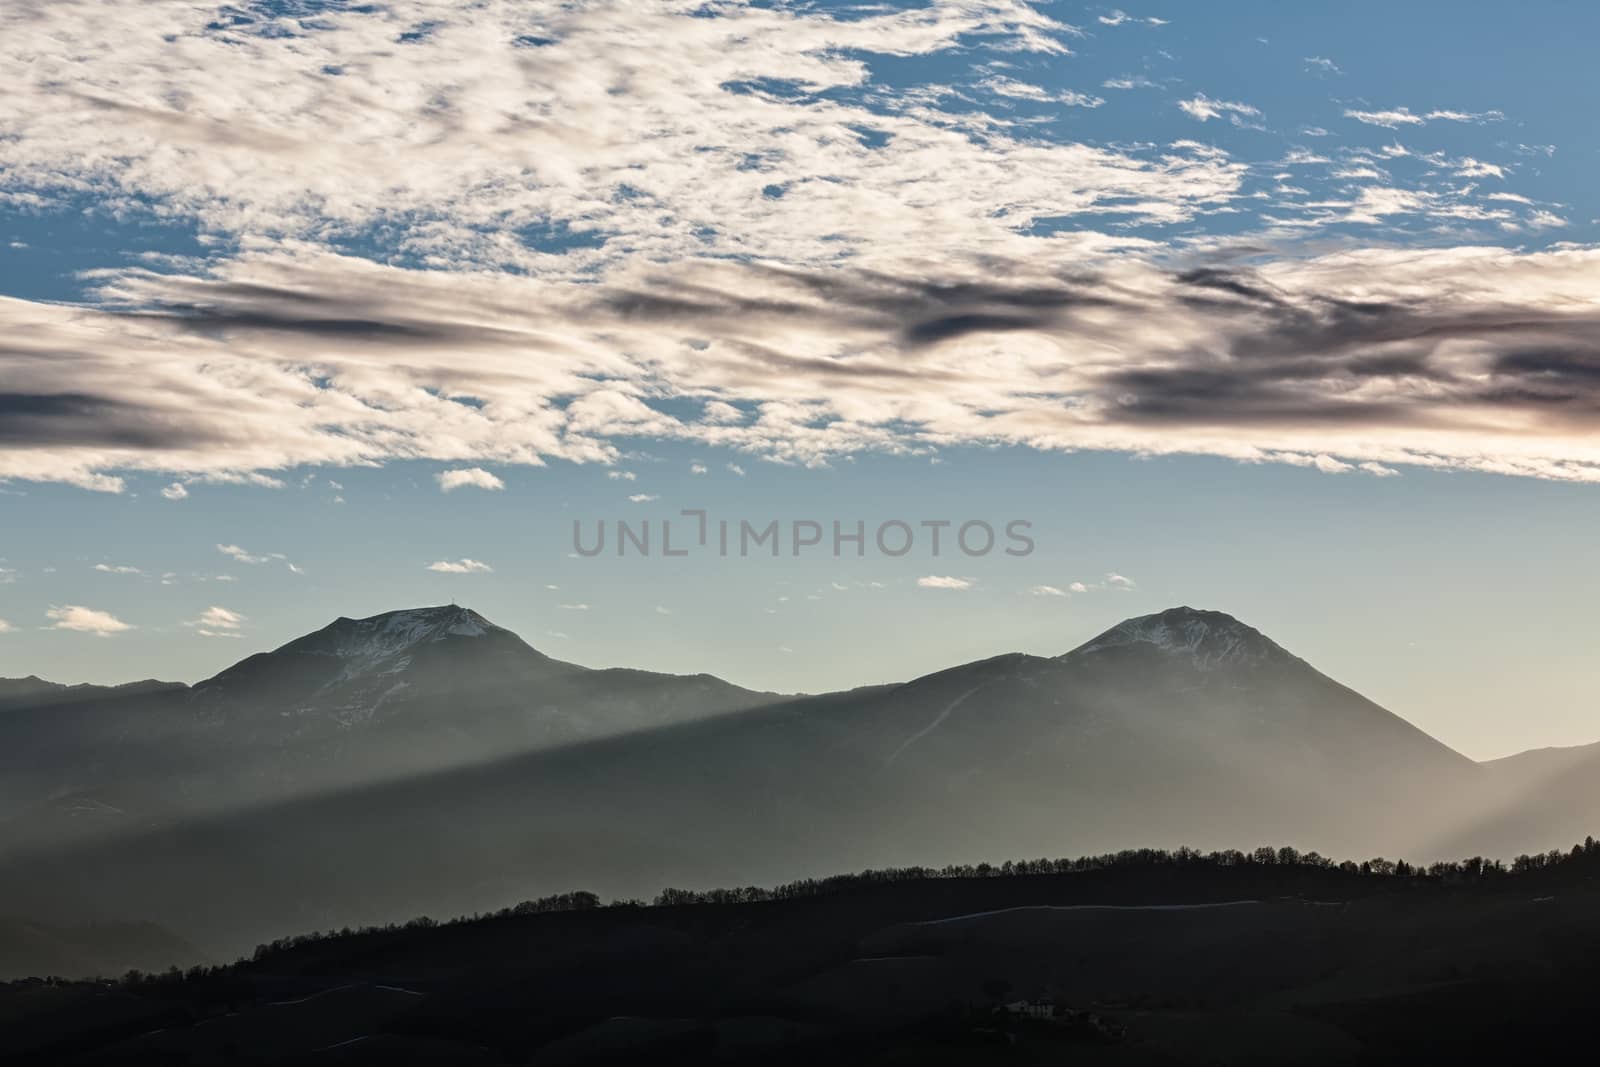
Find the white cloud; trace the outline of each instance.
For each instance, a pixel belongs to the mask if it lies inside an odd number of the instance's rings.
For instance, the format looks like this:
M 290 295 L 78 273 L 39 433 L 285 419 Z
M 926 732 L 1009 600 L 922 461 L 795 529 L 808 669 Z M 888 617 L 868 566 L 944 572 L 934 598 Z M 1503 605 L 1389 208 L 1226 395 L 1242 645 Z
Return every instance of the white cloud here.
M 1113 9 L 1109 14 L 1097 16 L 1097 20 L 1100 24 L 1111 27 L 1140 23 L 1157 27 L 1170 24 L 1170 21 L 1155 17 L 1140 17 L 1132 16 L 1121 10 Z
M 587 611 L 591 607 L 586 603 L 565 603 L 558 605 L 562 610 L 577 611 Z
M 1428 112 L 1425 117 L 1429 120 L 1438 120 L 1465 123 L 1480 124 L 1503 121 L 1505 117 L 1503 113 L 1497 110 L 1476 113 L 1453 110 L 1437 110 Z
M 493 568 L 486 563 L 468 558 L 463 558 L 455 561 L 444 560 L 433 562 L 427 565 L 426 569 L 437 573 L 458 574 L 492 573 Z
M 143 573 L 140 568 L 129 565 L 112 565 L 104 563 L 97 563 L 93 569 L 98 572 L 121 575 L 139 575 Z
M 744 467 L 736 463 L 727 463 L 727 469 L 736 476 L 743 477 L 747 474 Z
M 79 632 L 104 637 L 134 629 L 131 625 L 123 622 L 107 612 L 76 605 L 67 605 L 48 609 L 45 615 L 55 623 L 50 629 Z
M 182 483 L 174 482 L 160 490 L 160 495 L 167 500 L 177 501 L 186 499 L 189 495 L 187 488 Z
M 653 502 L 659 500 L 659 495 L 655 494 L 638 493 L 630 495 L 628 498 L 630 502 L 641 503 Z
M 1303 59 L 1307 69 L 1315 73 L 1326 75 L 1341 75 L 1345 72 L 1332 60 L 1325 57 L 1318 57 L 1314 56 Z
M 1344 111 L 1344 116 L 1365 124 L 1392 129 L 1396 129 L 1403 125 L 1422 125 L 1427 119 L 1411 112 L 1405 108 L 1377 111 L 1369 111 L 1350 109 Z
M 661 605 L 656 605 L 655 610 L 654 608 L 656 614 L 665 616 L 674 614 L 671 610 Z
M 277 562 L 283 563 L 290 572 L 297 575 L 304 575 L 304 570 L 281 553 L 269 553 L 259 554 L 253 553 L 236 544 L 219 544 L 214 547 L 222 554 L 240 563 L 254 566 Z M 225 581 L 233 581 L 232 576 L 219 576 L 214 580 Z
M 196 619 L 186 622 L 185 626 L 195 629 L 200 636 L 210 638 L 238 638 L 242 636 L 239 631 L 247 620 L 244 615 L 220 606 L 210 606 Z
M 922 588 L 952 590 L 967 590 L 973 587 L 973 581 L 967 578 L 951 576 L 930 575 L 917 578 L 917 585 Z
M 450 492 L 459 488 L 469 487 L 495 491 L 505 489 L 504 482 L 497 476 L 490 472 L 480 468 L 466 468 L 440 472 L 435 476 L 442 492 Z
M 619 470 L 607 471 L 607 477 L 612 480 L 617 480 L 636 481 L 636 472 Z
M 0 585 L 11 584 L 15 582 L 17 574 L 16 569 L 5 567 L 0 567 Z
M 412 248 L 444 262 L 466 258 L 532 270 L 583 269 L 628 247 L 677 252 L 708 240 L 731 247 L 797 243 L 819 251 L 853 199 L 871 202 L 857 217 L 869 222 L 880 209 L 928 235 L 957 220 L 928 218 L 899 192 L 908 178 L 924 189 L 957 184 L 985 199 L 1037 196 L 1038 176 L 1017 174 L 1003 193 L 960 165 L 999 172 L 1018 151 L 1044 170 L 1080 170 L 1079 191 L 1122 181 L 1112 153 L 1058 152 L 995 126 L 929 107 L 927 92 L 901 91 L 883 108 L 826 96 L 859 88 L 883 58 L 932 55 L 977 46 L 1011 54 L 1066 55 L 1073 28 L 1018 0 L 942 2 L 848 19 L 802 8 L 658 3 L 621 8 L 532 0 L 489 0 L 468 6 L 404 0 L 215 26 L 213 11 L 173 3 L 134 16 L 114 0 L 86 0 L 81 4 L 31 6 L 0 35 L 0 92 L 30 119 L 13 146 L 0 141 L 0 161 L 33 196 L 91 186 L 201 219 L 208 231 L 284 233 L 304 237 L 376 225 L 403 226 Z M 554 219 L 609 246 L 570 250 L 572 262 L 509 237 L 510 232 Z M 913 166 L 884 173 L 871 145 L 834 135 L 852 126 L 888 137 Z M 170 91 L 173 41 L 181 42 L 184 94 Z M 426 23 L 427 35 L 396 47 L 396 29 Z M 762 190 L 792 179 L 803 185 L 774 200 Z M 793 91 L 748 90 L 758 77 L 793 86 Z M 535 32 L 547 43 L 536 50 L 520 45 Z M 988 124 L 981 142 L 965 134 Z
M 1072 90 L 1047 90 L 1040 86 L 997 75 L 985 79 L 982 87 L 999 96 L 1041 103 L 1057 103 L 1073 107 L 1096 108 L 1105 103 L 1104 99 Z
M 1076 581 L 1069 584 L 1065 591 L 1048 586 L 1037 587 L 1030 591 L 1037 595 L 1065 596 L 1107 591 L 1130 591 L 1136 588 L 1136 583 L 1130 578 L 1114 572 L 1105 574 L 1100 580 L 1092 582 Z M 1040 592 L 1040 590 L 1052 590 L 1052 592 Z
M 1191 117 L 1202 122 L 1217 118 L 1226 117 L 1236 125 L 1244 125 L 1248 119 L 1260 118 L 1262 112 L 1257 108 L 1248 104 L 1212 99 L 1201 93 L 1191 98 L 1178 101 L 1178 107 Z
M 708 472 L 708 468 L 702 463 L 695 462 L 691 464 L 690 469 L 691 474 L 698 475 L 703 475 Z
M 0 619 L 0 634 L 12 632 L 14 628 L 10 623 L 3 619 Z
M 1385 110 L 1368 110 L 1348 109 L 1344 111 L 1345 116 L 1366 124 L 1394 129 L 1404 126 L 1421 125 L 1429 121 L 1446 121 L 1479 124 L 1502 121 L 1505 115 L 1498 111 L 1474 113 L 1451 110 L 1434 110 L 1418 116 L 1407 107 Z

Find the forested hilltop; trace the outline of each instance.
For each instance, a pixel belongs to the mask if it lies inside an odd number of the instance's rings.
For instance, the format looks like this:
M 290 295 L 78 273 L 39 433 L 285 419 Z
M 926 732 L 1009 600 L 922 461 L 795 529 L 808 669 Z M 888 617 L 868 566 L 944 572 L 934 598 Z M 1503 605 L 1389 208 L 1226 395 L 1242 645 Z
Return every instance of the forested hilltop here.
M 1585 994 L 1600 977 L 1600 848 L 1591 838 L 1569 850 L 1500 861 L 1478 858 L 1421 867 L 1398 860 L 1337 861 L 1285 847 L 1211 852 L 1143 849 L 1073 859 L 873 870 L 761 888 L 663 891 L 650 903 L 565 892 L 487 914 L 286 936 L 233 963 L 91 981 L 34 979 L 6 984 L 0 997 L 0 1050 L 11 1062 L 398 1063 L 813 1062 L 819 1055 L 845 1063 L 1049 1061 L 1067 1044 L 1082 1062 L 1392 1062 L 1447 1053 L 1466 1063 L 1515 1054 L 1558 1054 L 1581 1033 Z

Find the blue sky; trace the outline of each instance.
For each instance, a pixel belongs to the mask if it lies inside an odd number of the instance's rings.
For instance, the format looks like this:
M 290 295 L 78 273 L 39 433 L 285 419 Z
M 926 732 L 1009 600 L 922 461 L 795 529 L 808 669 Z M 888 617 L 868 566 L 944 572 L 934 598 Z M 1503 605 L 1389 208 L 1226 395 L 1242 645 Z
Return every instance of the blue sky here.
M 1004 2 L 890 6 L 510 3 L 147 5 L 22 0 L 0 16 L 0 673 L 102 681 L 149 675 L 195 679 L 334 618 L 454 598 L 576 661 L 716 672 L 749 686 L 812 690 L 887 680 L 1010 649 L 1055 655 L 1126 616 L 1183 602 L 1230 611 L 1471 755 L 1591 740 L 1584 650 L 1597 581 L 1586 550 L 1600 476 L 1600 262 L 1587 53 L 1600 13 L 1576 5 L 1156 3 L 1132 7 Z M 1031 521 L 1037 549 L 1027 557 L 681 559 L 571 559 L 571 522 L 670 517 L 696 506 L 733 519 Z

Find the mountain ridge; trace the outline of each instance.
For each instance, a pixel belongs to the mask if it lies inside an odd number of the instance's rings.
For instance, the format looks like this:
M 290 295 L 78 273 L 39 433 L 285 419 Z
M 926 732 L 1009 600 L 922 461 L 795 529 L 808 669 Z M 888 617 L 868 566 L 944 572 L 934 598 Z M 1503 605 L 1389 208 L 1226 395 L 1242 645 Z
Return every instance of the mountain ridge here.
M 1327 854 L 1403 855 L 1411 861 L 1445 857 L 1440 835 L 1471 827 L 1489 799 L 1490 772 L 1226 614 L 1181 607 L 1124 621 L 1059 657 L 1005 653 L 891 684 L 808 697 L 753 693 L 713 678 L 560 664 L 475 613 L 455 605 L 344 619 L 240 663 L 179 701 L 129 697 L 134 725 L 68 704 L 30 721 L 83 726 L 53 746 L 19 733 L 0 733 L 0 788 L 33 787 L 33 811 L 60 812 L 16 859 L 29 875 L 9 879 L 19 914 L 133 914 L 189 934 L 196 891 L 216 910 L 204 937 L 231 948 L 272 930 L 478 910 L 579 884 L 622 898 L 672 885 L 781 883 L 808 870 L 919 864 L 933 857 L 1093 853 L 1134 846 L 1220 847 L 1244 840 L 1289 842 Z M 26 711 L 0 716 L 0 731 L 31 719 Z

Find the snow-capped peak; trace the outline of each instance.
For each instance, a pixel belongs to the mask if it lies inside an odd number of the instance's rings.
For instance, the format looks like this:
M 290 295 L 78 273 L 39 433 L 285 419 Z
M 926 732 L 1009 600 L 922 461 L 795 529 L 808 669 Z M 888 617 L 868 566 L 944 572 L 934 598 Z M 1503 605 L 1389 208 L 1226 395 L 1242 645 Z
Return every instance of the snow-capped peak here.
M 501 629 L 471 610 L 454 604 L 446 606 L 400 610 L 359 620 L 339 619 L 323 633 L 329 638 L 320 651 L 345 659 L 360 660 L 384 659 L 402 654 L 422 644 L 460 637 L 479 637 Z
M 1293 658 L 1286 651 L 1255 629 L 1224 613 L 1178 607 L 1160 613 L 1129 619 L 1068 654 L 1075 657 L 1134 645 L 1149 645 L 1171 654 L 1190 657 L 1200 669 L 1212 669 L 1220 666 L 1249 665 L 1275 658 Z

